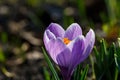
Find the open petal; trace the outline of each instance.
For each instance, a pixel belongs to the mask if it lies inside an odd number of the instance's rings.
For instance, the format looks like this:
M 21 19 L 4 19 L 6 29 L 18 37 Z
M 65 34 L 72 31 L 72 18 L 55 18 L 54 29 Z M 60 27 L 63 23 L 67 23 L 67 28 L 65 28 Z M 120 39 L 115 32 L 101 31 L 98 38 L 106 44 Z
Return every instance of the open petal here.
M 58 54 L 59 55 L 64 49 L 66 49 L 67 46 L 62 42 L 62 40 L 57 38 L 55 41 L 54 39 L 49 41 L 48 46 L 48 50 L 49 54 L 53 60 L 54 60 L 57 65 L 58 63 L 56 59 Z
M 95 40 L 95 34 L 93 30 L 91 29 L 90 29 L 86 36 L 85 43 L 86 48 L 83 55 L 83 60 L 86 59 L 91 52 L 94 46 Z
M 46 48 L 47 50 L 47 45 L 50 40 L 52 39 L 56 39 L 55 35 L 51 32 L 48 30 L 46 30 L 44 34 L 44 39 L 43 40 Z
M 84 36 L 80 35 L 82 36 L 77 37 L 75 40 L 72 51 L 71 59 L 70 63 L 71 62 L 69 69 L 70 74 L 76 66 L 81 62 L 81 58 L 83 57 L 81 57 L 84 51 L 85 47 L 85 40 Z
M 72 51 L 73 47 L 75 43 L 76 39 L 72 40 L 67 46 L 66 44 L 67 48 L 60 53 L 57 57 L 57 60 L 59 64 L 60 62 L 60 66 L 65 67 L 69 67 L 70 63 L 71 63 Z
M 86 35 L 86 45 L 87 45 L 91 44 L 93 47 L 95 40 L 95 34 L 93 30 L 91 28 L 88 33 Z
M 55 23 L 51 23 L 47 29 L 51 31 L 56 37 L 63 37 L 63 36 L 65 32 L 64 30 L 59 24 Z
M 49 39 L 46 32 L 45 30 L 43 39 L 45 46 L 46 46 L 49 41 Z
M 67 48 L 65 49 L 61 52 L 61 53 L 57 55 L 57 61 L 59 65 L 59 66 L 64 67 L 69 67 L 71 54 L 70 50 Z
M 71 66 L 76 66 L 78 63 L 78 61 L 79 63 L 82 57 L 80 56 L 83 54 L 85 47 L 85 40 L 84 36 L 80 35 L 82 36 L 77 37 L 73 46 L 71 60 Z
M 70 38 L 68 39 L 72 40 L 77 37 L 77 36 L 82 35 L 82 31 L 80 26 L 76 23 L 74 23 L 70 25 L 67 29 L 64 36 L 65 37 Z

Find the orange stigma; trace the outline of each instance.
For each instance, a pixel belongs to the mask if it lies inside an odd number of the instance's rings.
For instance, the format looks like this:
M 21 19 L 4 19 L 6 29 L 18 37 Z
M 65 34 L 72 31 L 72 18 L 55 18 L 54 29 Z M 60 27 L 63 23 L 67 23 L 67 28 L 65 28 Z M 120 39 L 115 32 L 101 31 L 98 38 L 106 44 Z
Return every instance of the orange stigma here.
M 67 38 L 63 38 L 64 45 L 65 43 L 66 45 L 72 40 L 70 40 Z

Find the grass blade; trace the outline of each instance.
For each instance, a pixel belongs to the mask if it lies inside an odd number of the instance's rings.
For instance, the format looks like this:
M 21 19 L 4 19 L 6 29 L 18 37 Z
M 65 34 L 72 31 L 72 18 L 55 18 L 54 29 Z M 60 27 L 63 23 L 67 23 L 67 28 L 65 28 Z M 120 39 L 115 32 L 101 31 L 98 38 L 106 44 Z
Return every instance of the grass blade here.
M 50 75 L 45 66 L 43 69 L 45 80 L 50 80 Z
M 78 65 L 78 66 L 75 71 L 74 74 L 74 80 L 79 80 L 80 79 L 81 71 L 81 65 Z
M 54 67 L 53 66 L 53 65 L 50 60 L 47 54 L 46 53 L 45 49 L 42 47 L 42 50 L 45 58 L 49 66 L 55 80 L 59 80 L 58 74 L 57 73 Z
M 81 76 L 80 80 L 85 80 L 86 78 L 87 73 L 89 68 L 89 65 L 87 65 L 84 70 Z

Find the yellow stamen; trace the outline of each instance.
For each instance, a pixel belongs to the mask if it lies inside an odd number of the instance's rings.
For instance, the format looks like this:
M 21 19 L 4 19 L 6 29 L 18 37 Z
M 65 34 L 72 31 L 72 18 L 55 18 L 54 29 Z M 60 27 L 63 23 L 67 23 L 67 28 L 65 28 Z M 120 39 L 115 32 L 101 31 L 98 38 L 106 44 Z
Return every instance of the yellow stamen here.
M 63 38 L 64 45 L 65 43 L 66 45 L 72 40 L 70 40 L 67 38 Z

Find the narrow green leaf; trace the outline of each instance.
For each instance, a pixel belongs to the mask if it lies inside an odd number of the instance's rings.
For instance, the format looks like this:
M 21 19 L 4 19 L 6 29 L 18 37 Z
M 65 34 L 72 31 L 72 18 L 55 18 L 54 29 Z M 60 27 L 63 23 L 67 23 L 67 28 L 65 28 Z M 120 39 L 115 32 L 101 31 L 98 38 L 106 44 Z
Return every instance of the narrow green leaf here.
M 118 68 L 120 72 L 120 48 L 119 46 L 116 50 L 114 45 L 115 52 L 114 55 L 115 62 L 117 67 L 118 67 Z
M 99 63 L 100 59 L 99 53 L 96 47 L 95 45 L 93 49 L 94 51 L 97 62 L 98 61 Z
M 102 41 L 101 39 L 99 50 L 98 48 L 98 52 L 96 48 L 94 48 L 94 50 L 96 61 L 94 65 L 95 72 L 95 76 L 97 80 L 107 79 L 108 80 L 112 80 L 116 79 L 114 75 L 115 71 L 114 55 L 115 52 L 116 54 L 115 44 L 111 45 L 113 46 L 109 46 L 107 47 L 105 43 L 105 42 L 104 38 Z M 117 76 L 117 73 L 116 74 Z
M 109 53 L 108 56 L 108 61 L 110 61 L 113 62 L 114 61 L 114 55 L 115 52 L 116 54 L 115 49 L 115 44 L 113 43 L 110 47 L 108 53 Z M 113 60 L 113 61 L 112 61 L 110 60 Z
M 93 57 L 95 56 L 90 55 L 89 58 L 91 63 L 92 69 L 92 78 L 95 79 L 96 79 L 95 74 L 95 69 L 94 65 L 95 61 L 94 63 L 94 58 Z
M 101 40 L 100 48 L 101 60 L 101 62 L 108 60 L 107 59 L 106 55 L 107 57 L 107 52 L 106 45 L 104 39 Z
M 115 68 L 115 73 L 114 77 L 115 75 L 114 80 L 118 80 L 118 75 L 119 73 L 118 68 Z
M 85 80 L 86 78 L 87 72 L 88 74 L 89 65 L 87 65 L 84 70 L 81 76 L 80 80 Z
M 97 64 L 94 65 L 99 68 L 100 70 L 102 65 L 101 58 L 102 60 L 101 56 L 102 58 L 102 53 L 99 53 L 96 47 L 96 46 L 92 49 L 94 49 L 95 56 Z
M 50 75 L 46 68 L 46 67 L 43 68 L 45 79 L 46 80 L 50 80 Z
M 59 80 L 58 74 L 57 73 L 54 67 L 53 66 L 53 65 L 50 60 L 47 54 L 46 53 L 45 49 L 42 47 L 42 50 L 45 58 L 48 64 L 53 75 L 55 80 Z
M 107 54 L 107 50 L 104 38 L 102 41 L 103 49 L 104 52 L 106 56 Z
M 80 79 L 81 71 L 81 65 L 78 65 L 74 73 L 74 80 L 79 80 Z
M 103 61 L 103 55 L 104 57 L 103 53 L 103 49 L 102 46 L 103 48 L 102 41 L 101 39 L 100 42 L 100 48 L 99 52 L 100 54 L 99 55 L 101 64 Z

